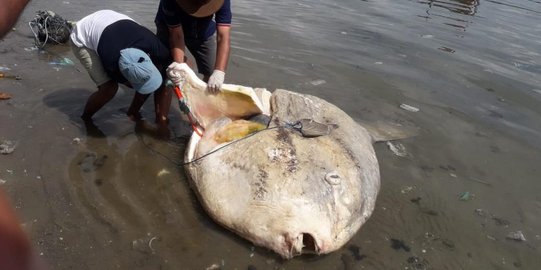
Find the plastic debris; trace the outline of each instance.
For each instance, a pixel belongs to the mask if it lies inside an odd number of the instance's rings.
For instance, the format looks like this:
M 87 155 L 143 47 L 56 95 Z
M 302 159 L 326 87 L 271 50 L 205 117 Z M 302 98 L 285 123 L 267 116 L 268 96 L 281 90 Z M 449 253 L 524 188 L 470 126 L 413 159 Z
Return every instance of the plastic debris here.
M 69 66 L 74 65 L 74 62 L 70 59 L 66 57 L 65 57 L 58 60 L 49 62 L 50 66 L 51 65 Z
M 419 112 L 420 110 L 419 108 L 411 106 L 412 105 L 402 104 L 401 103 L 400 108 L 401 108 L 407 111 L 414 112 Z
M 13 141 L 5 140 L 0 143 L 0 154 L 11 154 L 15 149 L 17 145 L 17 143 Z
M 170 173 L 169 171 L 165 169 L 162 169 L 158 172 L 157 176 L 160 177 L 170 174 Z
M 10 95 L 12 94 L 1 92 L 0 93 L 0 100 L 6 100 L 11 99 L 12 96 Z
M 514 240 L 517 241 L 526 241 L 526 239 L 522 231 L 517 231 L 515 232 L 511 232 L 505 237 L 508 239 Z
M 11 70 L 9 67 L 1 66 L 0 67 L 0 71 L 7 71 Z
M 80 144 L 82 140 L 80 140 L 82 139 L 77 137 L 75 138 L 71 141 L 75 144 Z
M 206 268 L 206 270 L 215 270 L 220 269 L 220 265 L 216 264 L 212 264 L 212 265 Z
M 24 50 L 29 52 L 34 51 L 36 51 L 40 49 L 36 46 L 31 46 L 33 47 L 28 47 L 24 48 Z
M 0 179 L 0 185 L 4 185 L 7 181 L 2 179 Z
M 428 39 L 435 37 L 432 35 L 426 34 L 428 35 L 423 35 L 420 37 Z
M 13 75 L 9 75 L 2 73 L 0 73 L 0 78 L 13 79 L 17 80 L 21 80 L 22 78 L 19 76 Z
M 390 150 L 397 156 L 401 157 L 405 157 L 408 155 L 405 148 L 402 144 L 397 142 L 387 141 L 386 143 Z
M 414 190 L 415 187 L 411 186 L 407 186 L 407 187 L 402 188 L 401 193 L 404 194 L 408 193 Z
M 459 197 L 459 200 L 464 201 L 468 201 L 472 199 L 473 197 L 473 193 L 472 195 L 469 191 L 465 191 L 467 192 L 463 192 Z
M 159 237 L 155 236 L 151 237 L 151 235 L 147 233 L 147 236 L 132 241 L 132 249 L 143 253 L 154 253 L 155 250 L 153 246 L 153 241 L 154 243 L 157 239 L 159 242 Z
M 377 65 L 381 65 L 384 63 L 379 61 L 377 62 L 373 63 Z

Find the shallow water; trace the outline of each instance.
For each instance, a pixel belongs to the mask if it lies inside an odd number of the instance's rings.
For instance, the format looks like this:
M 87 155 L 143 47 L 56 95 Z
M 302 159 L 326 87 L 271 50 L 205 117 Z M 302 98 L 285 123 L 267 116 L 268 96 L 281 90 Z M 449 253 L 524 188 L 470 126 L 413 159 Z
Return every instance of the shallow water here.
M 297 258 L 287 261 L 228 232 L 211 221 L 202 210 L 179 167 L 190 127 L 179 119 L 179 111 L 173 102 L 170 140 L 158 139 L 141 127 L 136 128 L 123 116 L 132 96 L 130 90 L 120 90 L 116 98 L 96 115 L 94 127 L 85 127 L 78 118 L 86 99 L 95 88 L 81 65 L 56 66 L 49 63 L 63 57 L 75 59 L 67 46 L 51 46 L 45 51 L 32 50 L 32 36 L 26 24 L 39 9 L 52 9 L 67 19 L 75 20 L 95 10 L 107 8 L 126 13 L 154 31 L 153 18 L 157 4 L 141 1 L 85 1 L 73 2 L 48 0 L 30 3 L 13 32 L 0 42 L 1 66 L 11 69 L 3 72 L 22 76 L 20 81 L 0 80 L 0 91 L 12 93 L 12 100 L 0 102 L 0 138 L 19 141 L 15 153 L 0 156 L 0 175 L 37 250 L 54 269 L 203 269 L 215 265 L 231 269 L 537 269 L 541 261 L 541 186 L 539 165 L 541 161 L 541 29 L 539 22 L 541 3 L 533 0 L 469 1 L 352 1 L 234 1 L 233 49 L 226 80 L 232 83 L 275 89 L 283 88 L 319 96 L 337 105 L 359 122 L 384 121 L 403 123 L 419 127 L 419 136 L 399 141 L 408 155 L 396 156 L 385 143 L 375 144 L 382 176 L 382 186 L 373 216 L 344 248 L 326 256 Z M 520 242 L 506 239 L 507 234 L 521 230 L 528 241 Z M 152 103 L 149 99 L 143 113 L 152 120 Z M 420 108 L 418 112 L 402 110 L 400 103 Z

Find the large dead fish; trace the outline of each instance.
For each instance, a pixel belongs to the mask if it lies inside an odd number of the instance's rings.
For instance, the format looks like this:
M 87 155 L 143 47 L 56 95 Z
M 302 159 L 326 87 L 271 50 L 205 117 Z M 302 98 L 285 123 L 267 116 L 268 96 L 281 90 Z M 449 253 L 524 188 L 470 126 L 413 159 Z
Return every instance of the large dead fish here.
M 215 221 L 257 245 L 268 248 L 287 258 L 306 253 L 325 254 L 338 249 L 349 241 L 372 214 L 380 186 L 380 176 L 378 162 L 372 145 L 376 138 L 339 108 L 319 98 L 284 90 L 276 90 L 272 94 L 266 90 L 226 84 L 219 95 L 206 94 L 206 85 L 184 64 L 175 69 L 185 79 L 181 87 L 194 116 L 205 129 L 204 135 L 193 134 L 186 151 L 185 162 L 192 162 L 185 166 L 193 188 L 205 210 Z M 248 128 L 240 132 L 243 138 L 223 139 L 224 130 L 236 130 L 237 126 L 254 125 L 251 121 L 239 120 L 258 114 L 267 114 L 272 118 L 268 126 Z

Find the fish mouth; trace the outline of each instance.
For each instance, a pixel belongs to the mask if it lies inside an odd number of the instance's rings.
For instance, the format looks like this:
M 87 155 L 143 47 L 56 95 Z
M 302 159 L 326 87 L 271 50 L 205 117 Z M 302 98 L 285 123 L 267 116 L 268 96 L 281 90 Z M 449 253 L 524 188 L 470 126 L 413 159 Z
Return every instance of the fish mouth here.
M 295 237 L 286 237 L 286 244 L 288 251 L 284 254 L 286 258 L 291 258 L 298 255 L 307 254 L 317 254 L 317 255 L 321 254 L 321 249 L 316 239 L 313 234 L 308 233 L 304 232 L 299 234 Z
M 302 233 L 301 238 L 302 236 L 302 240 L 303 246 L 301 250 L 301 254 L 319 254 L 319 247 L 318 247 L 315 239 L 311 234 L 307 233 Z

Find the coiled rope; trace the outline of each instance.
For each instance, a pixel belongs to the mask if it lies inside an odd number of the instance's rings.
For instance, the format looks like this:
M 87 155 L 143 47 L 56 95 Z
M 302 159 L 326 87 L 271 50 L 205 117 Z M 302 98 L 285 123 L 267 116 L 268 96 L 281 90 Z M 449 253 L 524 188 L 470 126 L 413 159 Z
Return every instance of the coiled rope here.
M 34 40 L 37 47 L 42 48 L 48 43 L 53 44 L 61 44 L 66 43 L 69 39 L 70 34 L 72 27 L 72 23 L 66 20 L 60 16 L 51 11 L 45 11 L 41 10 L 36 12 L 36 15 L 33 20 L 28 23 L 31 30 L 34 36 Z

